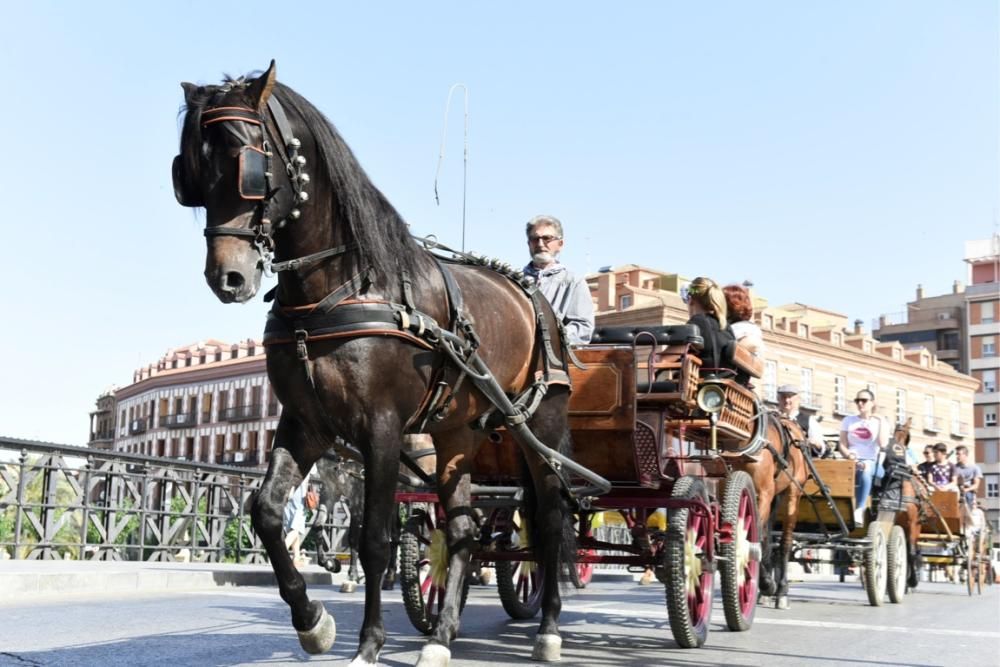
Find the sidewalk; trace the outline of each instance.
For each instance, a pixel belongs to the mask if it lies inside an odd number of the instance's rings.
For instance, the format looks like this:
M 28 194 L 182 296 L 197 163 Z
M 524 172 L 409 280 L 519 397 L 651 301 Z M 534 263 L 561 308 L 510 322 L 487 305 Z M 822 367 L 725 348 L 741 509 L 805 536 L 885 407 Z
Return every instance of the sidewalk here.
M 126 596 L 133 593 L 141 594 L 201 590 L 227 586 L 276 586 L 276 579 L 269 565 L 253 565 L 206 563 L 174 563 L 119 561 L 74 561 L 70 560 L 48 561 L 2 560 L 0 564 L 0 605 L 38 600 L 55 597 L 80 596 Z M 344 578 L 346 569 L 335 575 L 316 565 L 306 565 L 301 571 L 308 586 L 339 584 Z

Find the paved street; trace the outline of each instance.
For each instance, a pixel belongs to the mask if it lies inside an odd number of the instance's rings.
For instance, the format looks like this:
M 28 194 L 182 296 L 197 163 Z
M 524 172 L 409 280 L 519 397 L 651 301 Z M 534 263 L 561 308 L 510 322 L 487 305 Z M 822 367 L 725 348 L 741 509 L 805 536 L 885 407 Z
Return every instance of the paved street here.
M 702 650 L 679 650 L 671 639 L 661 587 L 639 587 L 626 578 L 596 580 L 586 591 L 567 591 L 563 611 L 563 665 L 823 665 L 996 666 L 1000 655 L 1000 586 L 991 587 L 985 595 L 968 598 L 963 587 L 951 584 L 925 584 L 902 605 L 867 606 L 860 585 L 828 582 L 800 583 L 794 589 L 791 611 L 759 610 L 753 631 L 738 634 L 725 631 L 719 604 L 708 643 Z M 352 656 L 363 610 L 362 592 L 346 596 L 329 587 L 310 588 L 328 604 L 338 623 L 338 641 L 329 655 L 310 657 L 299 651 L 285 607 L 272 587 L 251 586 L 178 593 L 57 599 L 0 605 L 0 665 L 255 665 L 344 664 Z M 453 645 L 453 665 L 461 667 L 529 664 L 534 622 L 509 621 L 499 604 L 495 588 L 473 588 L 464 614 L 461 637 Z M 386 619 L 390 637 L 379 664 L 390 666 L 412 665 L 423 642 L 408 623 L 397 591 L 387 594 Z

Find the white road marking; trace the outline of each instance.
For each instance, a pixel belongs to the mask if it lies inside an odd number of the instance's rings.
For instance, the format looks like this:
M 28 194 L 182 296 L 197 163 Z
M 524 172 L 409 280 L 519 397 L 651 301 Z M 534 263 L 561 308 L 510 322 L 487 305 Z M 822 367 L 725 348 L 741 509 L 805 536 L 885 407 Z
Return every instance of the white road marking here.
M 800 626 L 827 629 L 912 633 L 914 628 L 903 626 L 887 626 L 853 623 L 791 619 L 765 618 L 756 615 L 753 624 L 768 625 Z M 668 620 L 668 614 L 664 611 L 644 610 L 640 612 L 633 608 L 618 608 L 599 604 L 579 606 L 564 603 L 563 612 L 586 613 L 615 614 L 623 616 Z M 1000 632 L 961 630 L 934 628 L 920 628 L 920 634 L 1000 639 Z M 722 624 L 726 623 L 723 615 L 713 615 L 712 622 Z

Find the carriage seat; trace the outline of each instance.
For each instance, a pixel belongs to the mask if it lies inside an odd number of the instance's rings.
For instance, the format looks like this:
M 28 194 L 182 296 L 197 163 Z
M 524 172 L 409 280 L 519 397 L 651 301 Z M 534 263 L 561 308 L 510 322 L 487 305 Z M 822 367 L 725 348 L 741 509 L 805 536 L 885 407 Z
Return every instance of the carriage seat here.
M 655 326 L 608 326 L 595 328 L 589 344 L 668 345 L 676 345 L 687 344 L 701 351 L 704 342 L 699 328 L 695 325 L 657 325 Z
M 760 358 L 753 354 L 747 346 L 736 341 L 730 341 L 723 347 L 722 354 L 722 360 L 724 364 L 754 378 L 759 378 L 763 377 L 764 371 L 764 361 Z
M 640 394 L 653 393 L 660 394 L 673 393 L 678 391 L 678 383 L 670 380 L 663 380 L 661 381 L 655 381 L 651 383 L 647 382 L 638 382 L 636 390 Z

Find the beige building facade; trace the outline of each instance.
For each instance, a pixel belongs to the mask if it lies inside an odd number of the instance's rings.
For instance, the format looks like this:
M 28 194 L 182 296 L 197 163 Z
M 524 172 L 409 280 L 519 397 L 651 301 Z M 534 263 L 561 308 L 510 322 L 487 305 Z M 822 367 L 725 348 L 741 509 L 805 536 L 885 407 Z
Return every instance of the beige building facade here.
M 112 449 L 131 453 L 241 466 L 262 466 L 266 464 L 282 407 L 271 391 L 266 374 L 264 348 L 260 341 L 249 340 L 234 344 L 211 340 L 171 350 L 156 363 L 136 370 L 131 384 L 116 391 Z

